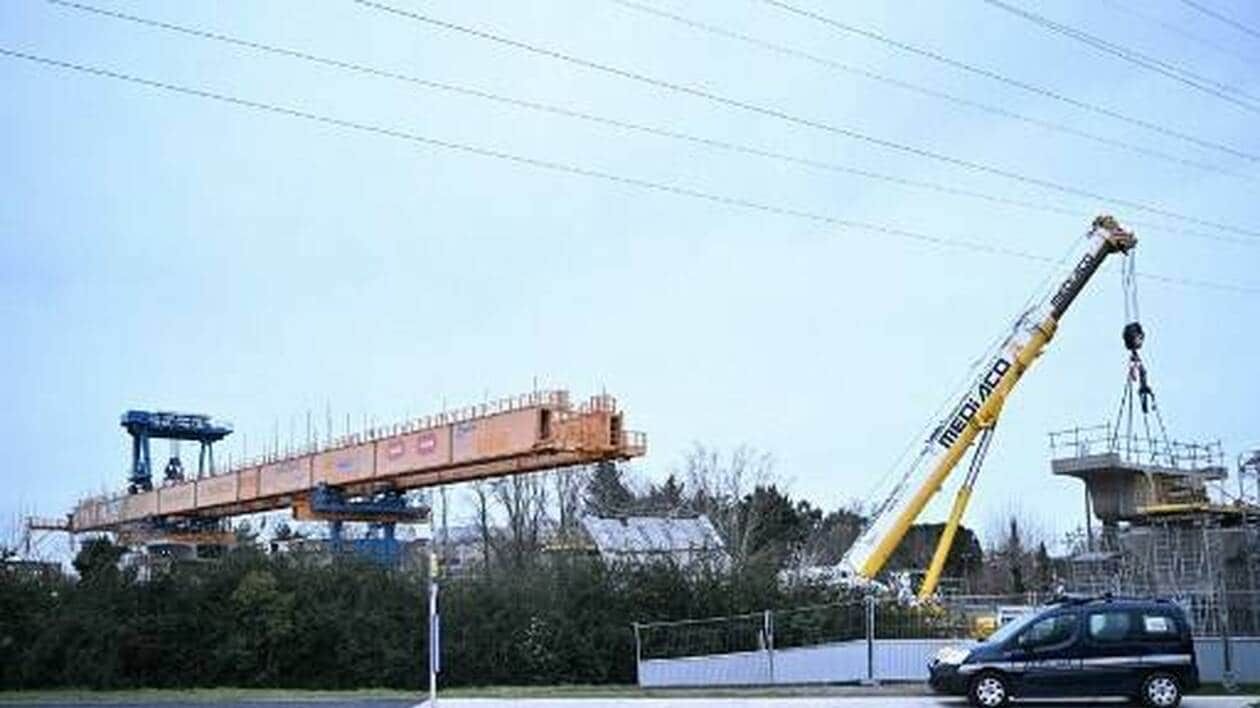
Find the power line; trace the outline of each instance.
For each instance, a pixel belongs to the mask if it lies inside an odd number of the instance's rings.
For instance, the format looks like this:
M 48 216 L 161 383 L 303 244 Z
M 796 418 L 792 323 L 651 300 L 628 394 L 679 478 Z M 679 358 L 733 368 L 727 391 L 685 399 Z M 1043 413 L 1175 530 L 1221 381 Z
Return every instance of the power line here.
M 529 157 L 493 149 L 429 137 L 421 134 L 312 112 L 300 109 L 147 78 L 90 65 L 71 62 L 0 47 L 0 55 L 103 78 L 107 78 L 173 93 L 200 98 L 362 133 L 402 140 L 412 143 L 600 181 L 698 200 L 718 205 L 808 221 L 846 229 L 865 231 L 941 247 L 993 254 L 1041 263 L 1056 263 L 1055 258 L 967 239 L 948 238 L 875 223 L 845 219 L 825 214 L 719 194 L 584 167 L 542 158 Z M 1260 287 L 1155 274 L 1139 273 L 1141 277 L 1164 283 L 1245 294 L 1260 294 Z
M 914 93 L 1018 121 L 1041 128 L 1069 135 L 1103 145 L 1193 168 L 1253 181 L 1251 176 L 1170 154 L 1159 150 L 1096 134 L 1060 123 L 1026 115 L 997 106 L 981 102 L 837 61 L 805 51 L 700 21 L 632 0 L 607 0 L 617 5 L 674 22 L 707 33 L 740 42 L 782 55 L 805 60 L 829 69 L 859 76 L 869 80 L 893 86 Z
M 762 0 L 762 2 L 792 14 L 812 20 L 838 30 L 866 38 L 924 58 L 1034 94 L 1066 104 L 1082 110 L 1098 114 L 1206 148 L 1218 151 L 1255 162 L 1260 162 L 1260 155 L 1241 149 L 1232 147 L 1097 105 L 1092 102 L 1076 99 L 1050 89 L 1006 76 L 998 72 L 946 56 L 940 53 L 887 37 L 879 33 L 844 23 L 825 15 L 800 8 L 779 0 Z
M 1253 102 L 1259 100 L 1239 89 L 1202 76 L 1184 68 L 1119 45 L 999 0 L 981 0 L 987 4 L 1022 18 L 1050 31 L 1065 36 L 1186 85 L 1252 112 L 1260 113 L 1260 107 Z
M 1079 218 L 1079 210 L 956 187 L 937 182 L 913 179 L 707 137 L 608 117 L 550 104 L 522 99 L 445 82 L 440 82 L 353 62 L 313 54 L 187 26 L 174 24 L 66 0 L 47 0 L 52 4 L 168 31 L 313 63 L 337 69 L 494 102 L 511 106 L 715 149 L 772 160 L 807 168 L 849 175 L 899 186 L 976 199 L 996 204 Z M 1133 226 L 1167 233 L 1255 246 L 1260 244 L 1260 240 L 1199 231 L 1139 221 L 1125 220 Z
M 1121 0 L 1103 0 L 1114 9 L 1159 27 L 1167 32 L 1191 41 L 1223 54 L 1231 56 L 1240 61 L 1251 64 L 1260 63 L 1260 57 L 1249 55 L 1227 46 L 1219 44 L 1200 35 L 1189 31 L 1173 23 L 1158 17 L 1153 16 L 1127 5 Z
M 636 72 L 596 62 L 481 30 L 369 0 L 352 0 L 364 6 L 440 28 L 461 33 L 588 69 L 698 98 L 744 111 L 774 118 L 782 121 L 977 172 L 1001 177 L 1076 196 L 1099 200 L 1165 217 L 1253 237 L 1260 237 L 1260 231 L 1215 222 L 1179 213 L 1137 201 L 1117 198 L 949 155 L 876 137 L 821 121 L 802 117 L 778 109 L 720 95 L 705 89 L 675 83 Z
M 1186 5 L 1197 11 L 1254 37 L 1260 38 L 1260 31 L 1253 28 L 1229 17 L 1220 12 L 1192 0 L 1180 0 Z
M 1051 260 L 1035 254 L 979 242 L 945 238 L 768 204 L 624 176 L 540 158 L 523 156 L 491 149 L 428 137 L 420 134 L 339 118 L 274 104 L 137 76 L 98 67 L 50 58 L 1 47 L 0 54 L 29 61 L 159 89 L 363 132 L 410 141 L 416 143 L 513 163 L 631 186 L 784 216 L 794 217 L 841 227 L 875 232 L 939 245 L 986 252 L 1042 262 Z

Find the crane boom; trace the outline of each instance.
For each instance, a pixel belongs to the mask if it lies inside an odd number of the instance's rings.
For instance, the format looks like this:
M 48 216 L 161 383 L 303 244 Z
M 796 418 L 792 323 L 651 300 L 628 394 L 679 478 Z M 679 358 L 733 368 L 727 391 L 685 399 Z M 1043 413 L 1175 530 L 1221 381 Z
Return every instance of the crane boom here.
M 870 522 L 841 559 L 838 570 L 841 577 L 857 581 L 873 581 L 912 525 L 982 431 L 991 431 L 1010 392 L 1051 340 L 1064 314 L 1107 257 L 1114 253 L 1127 253 L 1136 243 L 1136 238 L 1112 217 L 1103 215 L 1094 220 L 1080 255 L 1070 261 L 1074 265 L 1054 289 L 1019 316 L 1011 332 L 984 365 L 975 379 L 928 437 L 916 459 L 874 513 Z M 955 528 L 967 499 L 962 498 L 951 515 L 951 521 Z

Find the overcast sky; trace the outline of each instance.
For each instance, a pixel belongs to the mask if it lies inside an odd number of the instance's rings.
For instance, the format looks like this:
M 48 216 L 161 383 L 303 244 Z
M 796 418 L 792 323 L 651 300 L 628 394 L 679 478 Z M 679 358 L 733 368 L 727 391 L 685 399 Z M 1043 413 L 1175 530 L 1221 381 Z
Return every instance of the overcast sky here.
M 695 441 L 725 449 L 743 443 L 771 453 L 793 492 L 827 508 L 866 495 L 1050 269 L 1046 263 L 950 247 L 568 174 L 0 57 L 0 433 L 6 450 L 0 513 L 63 514 L 81 494 L 123 486 L 129 447 L 117 416 L 129 407 L 201 411 L 234 421 L 237 432 L 220 453 L 258 452 L 277 427 L 304 437 L 306 412 L 385 422 L 539 387 L 567 387 L 579 398 L 607 389 L 651 442 L 640 471 L 663 478 Z M 390 2 L 428 15 L 833 126 L 1105 196 L 1073 196 L 580 67 L 348 2 L 97 2 L 97 6 L 441 82 L 794 156 L 1052 206 L 1054 214 L 776 161 L 321 66 L 34 1 L 0 4 L 0 47 L 466 145 L 795 210 L 1058 257 L 1101 211 L 1140 223 L 1139 271 L 1260 289 L 1260 239 L 1138 210 L 1115 199 L 1259 232 L 1260 101 L 1260 41 L 1173 0 L 1039 3 L 1051 18 L 1222 83 L 1231 102 L 1074 42 L 982 2 L 794 3 L 842 21 L 1185 135 L 1201 144 L 1137 126 L 894 49 L 760 2 L 643 2 L 870 72 L 1172 157 L 1161 158 L 948 101 L 688 27 L 612 2 Z M 1123 314 L 1118 260 L 1092 283 L 1008 406 L 967 521 L 983 529 L 1004 510 L 1018 507 L 1058 533 L 1082 521 L 1080 483 L 1050 476 L 1047 432 L 1110 419 L 1124 383 Z M 1260 295 L 1147 280 L 1138 284 L 1153 382 L 1174 437 L 1221 440 L 1230 459 L 1260 440 L 1257 326 Z M 1220 12 L 1260 27 L 1260 7 L 1245 0 L 1211 0 Z M 941 517 L 952 483 L 928 515 Z M 1254 243 L 1188 236 L 1185 229 Z

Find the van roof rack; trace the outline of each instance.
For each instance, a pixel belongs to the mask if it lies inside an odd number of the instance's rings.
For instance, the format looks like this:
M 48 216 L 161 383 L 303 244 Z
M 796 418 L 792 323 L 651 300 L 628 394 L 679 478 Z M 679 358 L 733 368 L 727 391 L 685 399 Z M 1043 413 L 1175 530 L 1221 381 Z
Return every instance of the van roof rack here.
M 1121 595 L 1110 592 L 1098 594 L 1086 594 L 1064 593 L 1055 597 L 1049 604 L 1054 605 L 1079 605 L 1097 602 L 1124 601 L 1162 603 L 1173 603 L 1169 598 L 1150 596 L 1146 597 Z

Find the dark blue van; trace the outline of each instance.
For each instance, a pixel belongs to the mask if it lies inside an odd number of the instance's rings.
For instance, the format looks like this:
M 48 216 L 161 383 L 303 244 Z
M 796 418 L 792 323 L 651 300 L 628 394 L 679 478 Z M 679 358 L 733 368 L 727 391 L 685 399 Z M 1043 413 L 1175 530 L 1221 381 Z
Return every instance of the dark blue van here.
M 975 646 L 943 649 L 929 662 L 930 684 L 937 692 L 968 696 L 972 705 L 990 708 L 1005 705 L 1011 697 L 1129 696 L 1155 708 L 1173 708 L 1179 705 L 1184 693 L 1198 689 L 1199 675 L 1189 624 L 1182 609 L 1168 600 L 1105 597 L 1064 599 L 1038 612 L 1029 613 L 1002 626 L 984 642 Z

